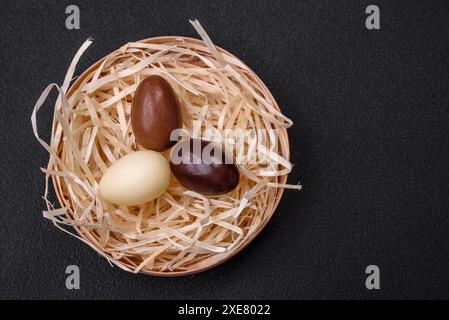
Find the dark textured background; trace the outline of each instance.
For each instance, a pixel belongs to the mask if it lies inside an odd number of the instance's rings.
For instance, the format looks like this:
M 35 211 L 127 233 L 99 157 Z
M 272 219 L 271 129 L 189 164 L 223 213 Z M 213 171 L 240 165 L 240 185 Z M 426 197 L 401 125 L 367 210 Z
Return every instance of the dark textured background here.
M 164 299 L 217 298 L 308 298 L 449 298 L 449 185 L 449 4 L 445 1 L 156 1 L 1 1 L 0 24 L 1 189 L 0 224 L 0 298 L 129 298 Z M 283 111 L 295 124 L 289 131 L 294 169 L 288 181 L 304 183 L 304 191 L 286 191 L 279 208 L 267 227 L 247 249 L 224 265 L 195 276 L 168 279 L 129 274 L 111 266 L 88 247 L 58 230 L 42 217 L 44 180 L 38 168 L 46 164 L 48 156 L 33 137 L 30 120 L 33 105 L 46 85 L 52 82 L 61 83 L 73 55 L 87 37 L 93 36 L 95 41 L 81 60 L 77 74 L 105 55 L 128 41 L 161 35 L 197 36 L 188 22 L 189 18 L 198 18 L 215 43 L 237 55 L 258 73 L 272 91 Z M 365 266 L 376 263 L 381 268 L 381 291 L 367 291 L 364 286 Z M 79 265 L 81 270 L 81 291 L 65 290 L 65 267 L 70 264 Z M 365 7 L 374 2 L 381 11 L 381 31 L 365 30 Z M 65 7 L 72 3 L 79 5 L 81 12 L 81 30 L 65 30 Z M 47 138 L 50 132 L 52 103 L 39 116 L 41 133 Z

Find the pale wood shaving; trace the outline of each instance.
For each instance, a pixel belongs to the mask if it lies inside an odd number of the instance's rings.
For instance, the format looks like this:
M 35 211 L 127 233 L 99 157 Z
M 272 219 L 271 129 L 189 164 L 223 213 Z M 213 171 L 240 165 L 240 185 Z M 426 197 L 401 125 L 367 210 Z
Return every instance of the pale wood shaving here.
M 197 20 L 191 22 L 202 38 L 203 42 L 190 41 L 183 38 L 168 38 L 163 44 L 150 41 L 131 42 L 110 54 L 90 72 L 68 96 L 67 92 L 79 59 L 93 41 L 88 39 L 78 51 L 70 66 L 62 86 L 51 84 L 44 91 L 36 103 L 31 119 L 35 136 L 48 152 L 50 156 L 47 168 L 42 169 L 46 176 L 45 198 L 47 207 L 43 215 L 62 230 L 71 234 L 98 251 L 112 263 L 127 271 L 166 274 L 174 272 L 191 272 L 216 264 L 225 259 L 254 237 L 270 217 L 283 188 L 301 189 L 301 185 L 287 185 L 282 182 L 293 167 L 288 159 L 289 147 L 285 129 L 293 122 L 282 114 L 266 88 L 244 63 L 215 46 Z M 236 146 L 234 155 L 239 161 L 241 180 L 237 188 L 227 195 L 209 197 L 184 189 L 173 178 L 167 191 L 159 198 L 149 203 L 134 207 L 115 206 L 102 199 L 98 191 L 99 180 L 108 167 L 119 158 L 142 147 L 136 143 L 130 125 L 131 98 L 140 80 L 151 74 L 161 75 L 168 80 L 179 97 L 184 111 L 184 136 L 196 137 L 206 128 L 212 129 L 215 138 L 226 144 L 225 129 L 278 129 L 280 134 L 275 137 L 265 131 L 260 141 L 252 140 Z M 38 135 L 36 115 L 53 87 L 60 92 L 54 108 L 54 124 L 49 145 Z M 64 207 L 55 209 L 48 199 L 50 177 L 54 179 L 56 191 Z M 75 227 L 79 235 L 64 229 L 64 225 Z M 261 151 L 256 164 L 252 163 L 257 149 Z M 193 128 L 191 121 L 199 121 L 199 128 Z

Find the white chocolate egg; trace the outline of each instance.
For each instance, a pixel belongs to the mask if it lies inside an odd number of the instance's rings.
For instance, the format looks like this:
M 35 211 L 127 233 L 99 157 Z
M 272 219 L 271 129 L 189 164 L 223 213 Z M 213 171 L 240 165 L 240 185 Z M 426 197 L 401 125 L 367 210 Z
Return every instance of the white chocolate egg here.
M 138 205 L 153 200 L 162 194 L 168 188 L 170 181 L 170 167 L 167 161 L 161 153 L 149 149 L 144 151 L 137 151 L 126 155 L 112 164 L 104 174 L 100 181 L 99 190 L 103 198 L 112 203 L 119 205 Z

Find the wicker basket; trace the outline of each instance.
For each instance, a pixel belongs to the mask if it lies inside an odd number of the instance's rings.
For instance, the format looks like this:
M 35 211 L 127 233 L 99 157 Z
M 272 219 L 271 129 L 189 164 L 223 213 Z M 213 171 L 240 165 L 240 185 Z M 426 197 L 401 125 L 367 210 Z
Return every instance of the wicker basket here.
M 142 273 L 157 276 L 176 276 L 189 275 L 209 269 L 222 263 L 229 259 L 246 247 L 261 231 L 269 221 L 280 201 L 287 178 L 287 174 L 285 174 L 274 178 L 281 187 L 271 188 L 267 195 L 263 215 L 263 219 L 252 233 L 240 243 L 224 254 L 217 254 L 218 259 L 205 259 L 206 263 L 198 263 L 192 264 L 192 267 L 185 267 L 181 269 L 154 270 L 153 268 L 145 266 L 138 271 Z M 175 36 L 169 37 L 155 37 L 139 41 L 139 43 L 158 45 L 171 44 L 169 45 L 177 44 L 181 47 L 187 44 L 196 48 L 200 52 L 210 52 L 204 41 L 191 38 Z M 86 240 L 100 254 L 113 263 L 117 262 L 115 257 L 98 245 L 99 234 L 94 230 L 80 226 L 75 225 L 74 227 L 80 237 Z M 237 58 L 222 48 L 215 47 L 221 55 L 234 59 L 247 68 L 248 72 L 248 79 L 256 85 L 262 91 L 265 98 L 268 98 L 274 108 L 280 112 L 280 110 L 275 100 L 267 88 L 256 74 L 245 65 Z M 52 175 L 52 179 L 58 200 L 62 207 L 71 207 L 72 204 L 65 180 L 59 175 Z M 79 87 L 83 84 L 87 77 L 95 73 L 109 55 L 87 69 L 72 85 L 66 94 L 69 99 Z M 287 133 L 285 127 L 277 127 L 278 131 L 279 155 L 289 161 L 289 143 Z M 126 260 L 120 260 L 120 265 L 129 267 L 129 271 L 135 269 L 136 265 Z M 60 157 L 66 139 L 60 139 L 59 146 L 55 149 Z M 56 134 L 57 123 L 53 124 L 52 137 Z M 74 219 L 74 216 L 68 216 L 69 219 Z M 116 53 L 120 50 L 124 50 L 123 47 L 115 52 Z

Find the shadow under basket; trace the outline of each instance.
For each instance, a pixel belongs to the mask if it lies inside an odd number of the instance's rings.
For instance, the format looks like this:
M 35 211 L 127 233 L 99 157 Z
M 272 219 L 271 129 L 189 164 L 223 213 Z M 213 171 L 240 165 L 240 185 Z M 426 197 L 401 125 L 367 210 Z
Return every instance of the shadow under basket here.
M 55 116 L 51 136 L 57 138 L 53 147 L 62 163 L 50 158 L 48 170 L 54 172 L 74 171 L 78 179 L 64 174 L 51 174 L 53 183 L 60 205 L 67 210 L 66 217 L 81 238 L 100 254 L 124 270 L 156 276 L 178 276 L 194 274 L 214 267 L 233 257 L 250 243 L 268 223 L 280 201 L 285 187 L 296 188 L 285 184 L 292 167 L 289 161 L 289 143 L 286 128 L 293 124 L 281 112 L 273 96 L 257 75 L 239 59 L 223 49 L 201 40 L 176 36 L 151 38 L 126 44 L 88 68 L 71 86 L 67 92 L 69 111 L 60 108 L 62 119 Z M 98 192 L 98 182 L 105 170 L 112 162 L 129 152 L 143 149 L 134 139 L 129 121 L 132 96 L 139 81 L 150 74 L 159 74 L 168 80 L 180 99 L 183 110 L 184 124 L 193 135 L 192 121 L 198 121 L 205 129 L 209 124 L 222 133 L 226 127 L 231 128 L 276 130 L 275 138 L 265 132 L 264 151 L 256 164 L 247 159 L 239 163 L 241 179 L 238 187 L 229 194 L 217 196 L 203 196 L 192 193 L 180 186 L 173 177 L 166 193 L 150 203 L 135 207 L 116 206 L 106 202 Z M 254 151 L 247 143 L 235 150 L 234 157 Z M 82 157 L 86 167 L 77 162 Z

